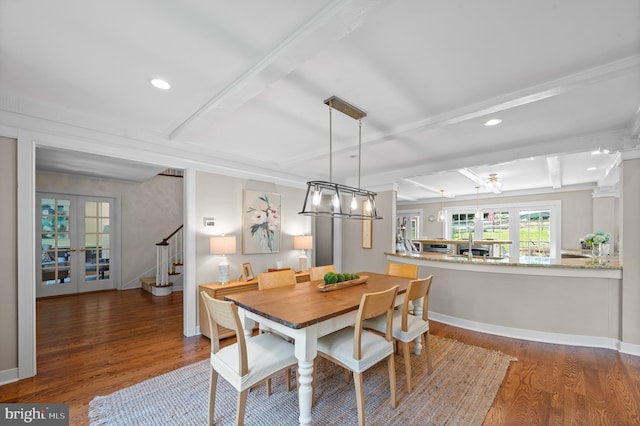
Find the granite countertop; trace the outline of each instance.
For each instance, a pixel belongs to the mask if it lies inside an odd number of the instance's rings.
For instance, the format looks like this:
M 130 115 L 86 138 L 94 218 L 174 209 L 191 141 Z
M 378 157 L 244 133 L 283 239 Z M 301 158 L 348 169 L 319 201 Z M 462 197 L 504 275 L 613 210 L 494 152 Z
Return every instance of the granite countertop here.
M 610 256 L 597 259 L 589 257 L 556 258 L 532 256 L 523 256 L 516 259 L 505 257 L 501 258 L 497 257 L 485 257 L 475 256 L 470 262 L 474 264 L 485 264 L 505 266 L 522 266 L 545 267 L 579 268 L 600 269 L 623 269 L 618 257 Z M 402 257 L 407 257 L 435 261 L 465 263 L 470 263 L 469 259 L 464 255 L 451 255 L 439 253 L 424 252 L 417 254 L 387 252 L 384 254 Z

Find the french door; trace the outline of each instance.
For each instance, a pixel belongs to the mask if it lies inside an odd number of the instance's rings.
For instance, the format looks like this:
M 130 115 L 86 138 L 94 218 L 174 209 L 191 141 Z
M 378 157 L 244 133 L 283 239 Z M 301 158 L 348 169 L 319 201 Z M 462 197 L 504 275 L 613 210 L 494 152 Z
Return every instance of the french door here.
M 113 198 L 56 194 L 37 193 L 37 203 L 38 209 L 36 226 L 40 261 L 36 272 L 37 282 L 37 297 L 50 296 L 116 288 L 112 272 L 117 264 L 119 256 L 113 249 L 116 219 Z

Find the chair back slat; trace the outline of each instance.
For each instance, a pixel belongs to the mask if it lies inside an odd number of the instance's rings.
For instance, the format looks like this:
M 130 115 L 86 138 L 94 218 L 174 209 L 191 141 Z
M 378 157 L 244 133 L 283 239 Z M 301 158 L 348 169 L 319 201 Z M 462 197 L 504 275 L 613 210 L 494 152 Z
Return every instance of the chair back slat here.
M 397 285 L 389 289 L 379 292 L 363 294 L 361 300 L 355 324 L 353 358 L 360 360 L 362 355 L 361 344 L 361 339 L 363 324 L 364 320 L 384 314 L 386 311 L 387 316 L 385 337 L 387 341 L 391 341 L 392 337 L 392 322 L 396 296 L 398 289 Z
M 203 290 L 201 296 L 204 302 L 205 308 L 208 314 L 209 324 L 210 329 L 213 333 L 211 339 L 211 351 L 213 355 L 220 350 L 217 332 L 217 325 L 233 330 L 236 335 L 239 365 L 238 366 L 238 375 L 243 376 L 248 373 L 248 367 L 246 347 L 246 343 L 243 329 L 238 314 L 237 306 L 233 302 L 229 302 L 215 299 L 210 296 Z
M 294 285 L 297 283 L 295 273 L 292 269 L 288 269 L 284 270 L 279 270 L 277 271 L 260 273 L 258 276 L 258 286 L 259 290 L 265 290 L 267 289 L 285 286 Z
M 335 265 L 331 264 L 331 265 L 318 266 L 309 268 L 310 281 L 319 280 L 323 279 L 325 274 L 328 272 L 334 272 L 335 274 L 336 270 Z
M 387 262 L 386 273 L 388 275 L 398 276 L 411 279 L 417 279 L 418 275 L 418 265 L 397 263 L 391 262 Z
M 427 321 L 428 317 L 428 303 L 429 291 L 432 283 L 433 275 L 431 275 L 425 278 L 413 280 L 409 283 L 403 304 L 402 317 L 402 330 L 406 332 L 408 328 L 409 303 L 422 298 L 422 303 L 423 307 L 422 312 L 422 320 Z

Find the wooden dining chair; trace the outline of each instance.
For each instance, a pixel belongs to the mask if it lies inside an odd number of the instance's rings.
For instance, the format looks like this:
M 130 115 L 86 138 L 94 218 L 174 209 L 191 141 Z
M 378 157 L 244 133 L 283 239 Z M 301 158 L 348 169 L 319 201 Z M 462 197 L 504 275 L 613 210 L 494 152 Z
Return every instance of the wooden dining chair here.
M 405 278 L 414 279 L 418 279 L 418 265 L 401 263 L 387 262 L 386 269 L 386 274 L 388 275 L 399 276 Z
M 426 277 L 428 278 L 413 280 L 410 282 L 406 293 L 401 311 L 396 310 L 394 314 L 392 333 L 394 340 L 401 343 L 404 359 L 407 384 L 407 392 L 411 393 L 413 388 L 412 383 L 411 363 L 409 347 L 409 343 L 419 338 L 423 340 L 423 346 L 426 356 L 427 374 L 433 371 L 428 335 L 429 330 L 428 313 L 428 304 L 429 292 L 433 276 Z M 365 321 L 364 327 L 382 333 L 386 333 L 386 317 L 382 315 Z M 422 317 L 417 317 L 409 313 L 409 302 L 417 303 L 421 298 L 423 308 Z
M 279 287 L 291 285 L 295 285 L 297 283 L 295 273 L 292 269 L 286 269 L 269 272 L 263 272 L 258 275 L 258 286 L 259 290 L 264 290 Z
M 358 418 L 358 425 L 365 425 L 365 419 L 363 381 L 362 373 L 382 360 L 387 358 L 390 390 L 390 403 L 393 408 L 397 406 L 396 395 L 396 384 L 394 354 L 392 339 L 392 321 L 398 285 L 387 290 L 374 293 L 366 293 L 362 295 L 356 319 L 355 325 L 340 330 L 320 338 L 317 345 L 318 355 L 337 364 L 353 373 L 355 387 Z M 380 316 L 386 317 L 386 332 L 384 337 L 363 329 L 363 322 L 368 319 Z M 313 390 L 315 394 L 315 379 Z
M 323 279 L 325 274 L 328 272 L 334 272 L 335 274 L 336 270 L 335 265 L 331 264 L 332 265 L 318 266 L 309 268 L 310 281 L 319 280 Z
M 259 290 L 265 290 L 273 288 L 288 286 L 297 284 L 297 282 L 294 271 L 290 269 L 283 269 L 274 271 L 261 273 L 258 276 L 258 286 Z M 289 342 L 293 341 L 289 337 L 268 329 L 264 329 L 264 325 L 260 324 L 260 333 L 269 332 Z M 291 391 L 291 371 L 289 368 L 286 372 L 287 391 Z M 269 378 L 266 382 L 266 389 L 267 395 L 271 395 L 271 382 Z
M 228 302 L 215 299 L 202 290 L 201 294 L 208 317 L 211 334 L 210 375 L 208 416 L 210 425 L 214 425 L 216 390 L 218 375 L 220 375 L 238 391 L 236 414 L 236 425 L 243 425 L 248 390 L 253 386 L 272 377 L 283 370 L 288 369 L 297 363 L 294 351 L 294 346 L 282 339 L 271 334 L 262 334 L 246 339 L 240 321 L 236 305 L 232 302 Z M 220 349 L 218 335 L 218 324 L 224 327 L 236 331 L 236 343 Z

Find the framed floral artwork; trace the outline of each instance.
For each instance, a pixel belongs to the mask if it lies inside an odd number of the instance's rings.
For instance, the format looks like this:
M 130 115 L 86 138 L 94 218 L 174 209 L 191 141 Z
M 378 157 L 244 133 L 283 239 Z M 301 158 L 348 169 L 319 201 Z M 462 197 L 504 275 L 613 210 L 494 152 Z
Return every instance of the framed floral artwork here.
M 279 252 L 281 232 L 281 217 L 280 213 L 281 205 L 281 198 L 280 194 L 260 191 L 244 190 L 243 199 L 243 254 L 249 254 L 272 253 Z

